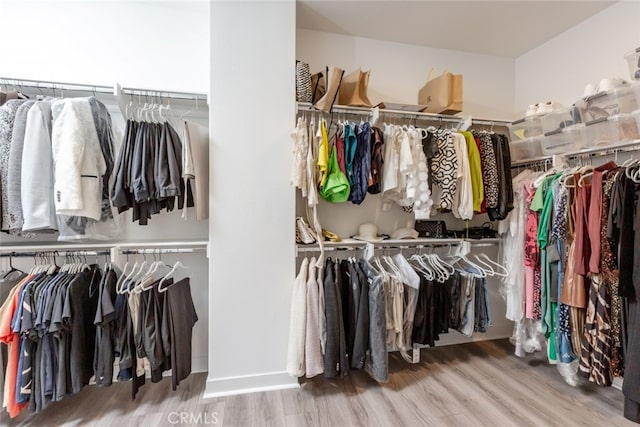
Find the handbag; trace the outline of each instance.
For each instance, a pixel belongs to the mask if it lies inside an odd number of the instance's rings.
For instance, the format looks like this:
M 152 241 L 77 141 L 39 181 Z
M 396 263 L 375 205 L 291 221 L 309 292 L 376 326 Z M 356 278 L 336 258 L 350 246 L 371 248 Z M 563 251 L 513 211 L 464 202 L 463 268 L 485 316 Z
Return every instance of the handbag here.
M 334 104 L 337 99 L 342 80 L 344 73 L 342 69 L 332 66 L 327 66 L 325 69 L 325 92 L 323 96 L 312 104 L 315 108 L 326 113 L 330 113 Z
M 312 94 L 311 77 L 309 69 L 309 64 L 301 61 L 296 61 L 296 98 L 297 102 L 312 102 Z
M 434 78 L 430 78 L 433 71 L 433 67 L 429 73 L 426 84 L 419 90 L 418 97 L 418 103 L 427 106 L 424 110 L 430 113 L 447 114 L 455 114 L 462 111 L 463 107 L 463 76 L 459 74 L 455 75 L 449 72 L 443 72 L 441 75 Z
M 326 86 L 325 84 L 323 72 L 319 72 L 311 75 L 311 86 L 312 96 L 311 103 L 314 104 L 321 98 L 323 97 L 326 91 Z
M 367 88 L 370 75 L 370 71 L 363 72 L 363 71 L 359 69 L 343 77 L 341 86 L 340 87 L 338 100 L 340 105 L 343 105 L 359 107 L 373 107 L 367 95 Z
M 421 220 L 416 220 L 414 227 L 418 233 L 419 237 L 434 238 L 443 238 L 447 237 L 446 223 L 443 221 Z
M 301 217 L 296 217 L 296 243 L 312 244 L 317 242 L 316 241 L 315 233 L 305 219 Z

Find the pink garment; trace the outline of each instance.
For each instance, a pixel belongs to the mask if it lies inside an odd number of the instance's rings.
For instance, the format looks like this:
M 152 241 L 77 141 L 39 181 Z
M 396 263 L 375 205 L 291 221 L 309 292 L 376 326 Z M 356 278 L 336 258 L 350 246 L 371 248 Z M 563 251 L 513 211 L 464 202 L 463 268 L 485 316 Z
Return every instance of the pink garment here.
M 535 304 L 534 297 L 534 272 L 539 266 L 540 261 L 539 252 L 539 248 L 537 239 L 538 229 L 538 213 L 530 210 L 531 203 L 535 195 L 536 190 L 533 186 L 531 181 L 524 184 L 525 198 L 525 207 L 528 211 L 525 233 L 525 249 L 524 253 L 525 275 L 525 317 L 533 319 L 535 315 L 534 308 Z
M 335 140 L 335 144 L 336 148 L 339 167 L 342 173 L 346 175 L 345 156 L 345 146 L 344 141 L 341 134 L 337 134 Z
M 533 308 L 534 300 L 533 302 L 534 286 L 534 271 L 533 267 L 525 266 L 525 317 L 529 319 L 534 319 Z

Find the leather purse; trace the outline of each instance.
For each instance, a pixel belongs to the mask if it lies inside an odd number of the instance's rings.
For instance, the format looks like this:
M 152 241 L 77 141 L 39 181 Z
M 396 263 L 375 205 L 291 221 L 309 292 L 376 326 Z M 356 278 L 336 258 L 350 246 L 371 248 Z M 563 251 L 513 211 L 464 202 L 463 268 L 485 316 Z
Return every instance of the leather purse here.
M 419 237 L 432 238 L 447 238 L 446 222 L 442 221 L 420 220 L 416 220 L 414 227 L 418 233 Z
M 363 71 L 359 69 L 343 77 L 341 87 L 340 85 L 338 100 L 340 105 L 344 105 L 360 107 L 373 107 L 367 95 L 367 89 L 370 75 L 370 71 L 363 72 Z

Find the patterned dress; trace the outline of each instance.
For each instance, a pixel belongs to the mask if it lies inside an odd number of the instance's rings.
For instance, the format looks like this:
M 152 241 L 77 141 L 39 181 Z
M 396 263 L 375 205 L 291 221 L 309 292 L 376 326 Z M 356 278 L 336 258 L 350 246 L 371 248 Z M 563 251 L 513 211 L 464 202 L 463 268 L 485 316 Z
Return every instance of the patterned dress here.
M 443 189 L 438 207 L 440 211 L 450 211 L 453 206 L 453 201 L 457 186 L 456 180 L 457 176 L 458 164 L 455 150 L 450 130 L 433 130 L 437 138 L 437 151 L 431 162 L 432 181 Z

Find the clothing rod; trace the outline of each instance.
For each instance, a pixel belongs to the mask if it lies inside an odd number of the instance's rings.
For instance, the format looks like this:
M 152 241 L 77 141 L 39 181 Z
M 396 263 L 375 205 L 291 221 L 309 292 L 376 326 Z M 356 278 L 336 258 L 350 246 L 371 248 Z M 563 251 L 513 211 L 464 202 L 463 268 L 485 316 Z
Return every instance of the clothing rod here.
M 0 253 L 0 258 L 27 257 L 35 257 L 44 255 L 57 257 L 72 256 L 99 256 L 110 255 L 110 251 L 63 251 L 50 250 L 48 251 L 20 252 Z
M 83 84 L 37 80 L 28 80 L 13 78 L 0 77 L 0 84 L 7 86 L 13 86 L 18 88 L 25 87 L 40 89 L 48 89 L 65 91 L 78 91 L 92 93 L 114 94 L 115 90 L 113 86 Z M 140 88 L 134 88 L 120 87 L 121 94 L 132 96 L 139 96 L 191 100 L 202 100 L 205 105 L 208 98 L 206 94 L 193 92 L 181 92 Z
M 197 240 L 185 240 L 183 241 L 143 241 L 123 242 L 111 241 L 92 243 L 74 243 L 46 242 L 39 244 L 10 245 L 4 246 L 0 245 L 0 252 L 23 251 L 47 251 L 59 249 L 62 250 L 78 250 L 101 249 L 108 249 L 117 248 L 117 250 L 151 248 L 155 249 L 162 248 L 206 248 L 209 241 Z
M 446 115 L 431 113 L 402 111 L 404 110 L 379 109 L 379 114 L 397 116 L 408 119 L 421 119 L 433 121 L 437 121 L 458 123 L 463 121 L 464 117 Z M 337 105 L 332 108 L 332 113 L 339 113 L 357 115 L 361 116 L 364 115 L 369 116 L 373 115 L 373 108 L 355 107 Z M 471 119 L 474 124 L 488 125 L 505 126 L 512 122 L 508 120 L 495 120 L 483 118 Z M 324 113 L 314 108 L 312 104 L 298 102 L 298 112 L 307 111 L 319 113 Z
M 475 247 L 490 246 L 495 246 L 500 242 L 500 238 L 489 238 L 485 239 L 469 240 L 457 239 L 449 241 L 442 239 L 442 242 L 419 242 L 403 244 L 395 243 L 390 244 L 374 243 L 374 250 L 385 249 L 417 249 L 443 247 L 456 246 L 466 242 Z M 350 243 L 343 246 L 338 245 L 334 246 L 325 246 L 323 251 L 356 251 L 364 248 L 368 242 L 363 241 Z M 297 246 L 297 252 L 320 252 L 319 246 Z
M 149 248 L 145 249 L 127 249 L 121 250 L 121 253 L 125 255 L 134 255 L 138 254 L 143 255 L 150 254 L 148 255 L 159 254 L 168 254 L 191 253 L 202 253 L 206 252 L 206 248 L 157 248 L 155 249 Z

